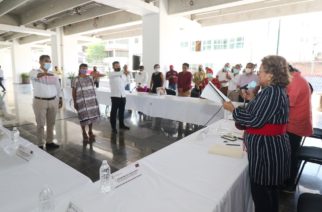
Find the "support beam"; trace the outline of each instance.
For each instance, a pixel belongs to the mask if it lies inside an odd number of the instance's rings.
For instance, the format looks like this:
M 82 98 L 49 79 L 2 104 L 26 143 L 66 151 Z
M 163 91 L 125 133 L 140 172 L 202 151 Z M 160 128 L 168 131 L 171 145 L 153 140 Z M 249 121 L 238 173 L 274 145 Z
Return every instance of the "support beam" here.
M 54 33 L 52 31 L 46 30 L 37 29 L 29 28 L 21 26 L 15 26 L 3 24 L 0 24 L 0 29 L 5 31 L 16 32 L 32 34 L 38 35 L 49 36 Z
M 138 36 L 142 35 L 142 29 L 138 29 L 140 28 L 136 29 L 131 29 L 118 32 L 115 32 L 107 33 L 98 37 L 102 39 L 102 40 L 117 39 L 131 37 Z
M 101 6 L 99 7 L 95 7 L 88 10 L 84 13 L 81 13 L 81 15 L 75 15 L 67 17 L 62 18 L 54 21 L 48 24 L 47 28 L 50 29 L 58 27 L 66 26 L 67 25 L 76 23 L 80 22 L 97 17 L 104 16 L 102 15 L 110 14 L 121 10 L 117 9 L 107 6 Z
M 8 46 L 12 45 L 12 42 L 4 41 L 0 41 L 0 45 L 3 46 Z
M 168 3 L 168 14 L 171 15 L 187 15 L 200 12 L 203 12 L 231 7 L 243 5 L 256 2 L 263 2 L 266 0 L 188 0 L 174 1 L 169 0 Z
M 42 42 L 50 41 L 50 37 L 43 36 L 37 35 L 30 35 L 32 36 L 28 36 L 21 38 L 18 40 L 19 44 L 33 44 L 37 43 Z
M 199 23 L 203 26 L 207 26 L 223 24 L 239 22 L 246 21 L 256 20 L 268 18 L 287 16 L 292 15 L 313 12 L 322 11 L 322 2 L 318 0 L 314 1 L 304 1 L 295 3 L 291 2 L 293 4 L 283 4 L 279 6 L 273 7 L 264 7 L 256 9 L 240 11 L 239 12 L 235 11 L 235 12 L 228 10 L 226 11 L 224 10 L 216 16 L 213 16 L 207 19 L 199 19 Z M 283 1 L 286 2 L 286 0 Z
M 80 34 L 84 33 L 89 34 L 89 33 L 103 31 L 116 26 L 121 25 L 128 25 L 139 24 L 141 20 L 140 16 L 123 11 L 119 12 L 108 15 L 102 16 L 101 17 L 74 24 L 75 25 L 64 27 L 64 34 L 67 35 Z
M 48 0 L 43 4 L 37 4 L 39 5 L 32 8 L 32 9 L 25 12 L 21 15 L 21 25 L 26 25 L 41 19 L 55 15 L 62 12 L 90 2 L 92 1 L 88 0 Z
M 11 15 L 4 15 L 0 17 L 0 24 L 5 24 L 17 26 L 19 25 L 19 21 L 18 18 Z
M 0 4 L 0 16 L 2 16 L 10 12 L 16 8 L 22 5 L 28 1 L 30 0 L 5 0 L 7 1 L 2 1 Z
M 152 4 L 147 3 L 141 0 L 121 0 L 123 1 L 117 0 L 95 0 L 96 2 L 110 6 L 136 14 L 142 16 L 150 14 L 155 14 L 159 13 L 159 8 L 155 6 Z
M 11 40 L 18 39 L 26 36 L 30 34 L 22 33 L 15 33 L 15 34 L 7 36 L 4 36 L 4 40 L 8 41 Z

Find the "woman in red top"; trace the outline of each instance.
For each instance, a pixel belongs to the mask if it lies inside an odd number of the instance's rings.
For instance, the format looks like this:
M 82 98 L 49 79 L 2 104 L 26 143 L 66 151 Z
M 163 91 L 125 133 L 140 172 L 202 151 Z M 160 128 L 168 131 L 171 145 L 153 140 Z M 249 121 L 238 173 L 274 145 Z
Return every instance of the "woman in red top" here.
M 220 87 L 220 83 L 218 79 L 217 78 L 213 78 L 213 70 L 210 68 L 206 67 L 206 77 L 203 82 L 201 86 L 201 90 L 203 90 L 205 88 L 209 81 L 211 81 L 219 90 L 221 86 Z

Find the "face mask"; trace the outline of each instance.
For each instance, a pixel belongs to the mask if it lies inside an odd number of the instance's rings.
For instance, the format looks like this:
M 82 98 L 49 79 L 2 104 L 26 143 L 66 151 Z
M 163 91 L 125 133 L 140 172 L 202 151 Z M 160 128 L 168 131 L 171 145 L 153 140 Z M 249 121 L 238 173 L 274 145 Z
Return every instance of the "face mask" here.
M 239 70 L 235 68 L 234 67 L 233 72 L 234 74 L 238 74 L 239 72 Z
M 251 81 L 253 82 L 248 83 L 248 88 L 253 89 L 257 86 L 257 83 L 255 81 Z
M 122 69 L 120 68 L 115 68 L 115 71 L 118 72 Z
M 46 63 L 45 62 L 44 67 L 48 72 L 50 68 L 51 70 L 51 63 Z
M 225 67 L 224 69 L 225 71 L 229 71 L 231 69 L 229 67 Z
M 252 69 L 248 68 L 247 69 L 246 67 L 245 72 L 249 74 L 250 73 L 252 72 Z
M 154 72 L 159 72 L 161 70 L 158 68 L 153 69 L 156 71 Z
M 212 78 L 214 76 L 210 73 L 207 73 L 207 78 Z
M 83 69 L 82 69 L 78 71 L 80 72 L 78 73 L 82 74 L 86 74 L 87 72 L 86 68 L 85 70 Z

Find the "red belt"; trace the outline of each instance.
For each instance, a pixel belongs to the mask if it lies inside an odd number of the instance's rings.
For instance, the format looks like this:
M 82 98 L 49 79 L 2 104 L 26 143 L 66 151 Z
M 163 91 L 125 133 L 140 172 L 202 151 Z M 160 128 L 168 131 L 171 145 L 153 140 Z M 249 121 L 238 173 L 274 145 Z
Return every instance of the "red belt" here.
M 261 135 L 268 136 L 282 135 L 286 133 L 287 124 L 266 124 L 261 128 L 247 128 L 246 131 L 247 134 Z

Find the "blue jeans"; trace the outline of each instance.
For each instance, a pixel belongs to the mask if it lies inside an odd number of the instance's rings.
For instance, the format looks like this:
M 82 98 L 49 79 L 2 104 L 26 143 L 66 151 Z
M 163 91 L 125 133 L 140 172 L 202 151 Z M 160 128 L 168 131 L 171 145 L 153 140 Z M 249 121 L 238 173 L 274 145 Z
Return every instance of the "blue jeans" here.
M 172 90 L 176 90 L 176 84 L 169 84 L 168 88 Z

